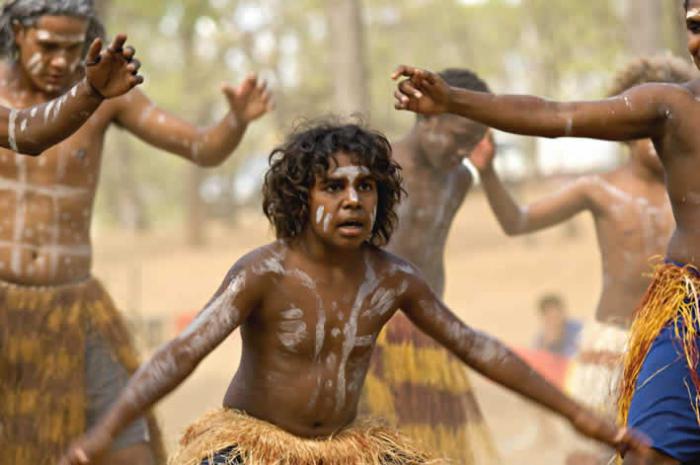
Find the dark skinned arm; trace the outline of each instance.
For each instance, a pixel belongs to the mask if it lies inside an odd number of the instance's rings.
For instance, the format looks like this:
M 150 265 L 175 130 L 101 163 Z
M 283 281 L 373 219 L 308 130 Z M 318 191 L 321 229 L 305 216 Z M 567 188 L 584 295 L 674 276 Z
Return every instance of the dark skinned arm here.
M 525 234 L 543 229 L 564 222 L 580 212 L 591 208 L 589 192 L 589 183 L 584 178 L 568 185 L 559 191 L 524 207 L 520 206 L 502 183 L 493 165 L 495 150 L 493 139 L 489 135 L 475 149 L 470 156 L 471 162 L 479 172 L 483 187 L 490 205 L 499 223 L 506 234 L 512 236 Z
M 237 264 L 230 270 L 219 289 L 190 325 L 177 337 L 157 350 L 154 354 L 132 377 L 111 408 L 85 436 L 74 443 L 61 461 L 59 465 L 74 465 L 98 462 L 101 455 L 108 450 L 111 443 L 121 430 L 141 415 L 178 386 L 194 371 L 198 364 L 244 321 L 261 300 L 264 288 L 260 277 Z
M 103 51 L 100 38 L 93 42 L 86 57 L 86 77 L 64 95 L 44 104 L 21 110 L 16 110 L 0 107 L 0 146 L 26 155 L 38 155 L 48 148 L 66 138 L 80 128 L 100 105 L 104 99 L 122 95 L 143 81 L 142 77 L 137 74 L 140 64 L 134 57 L 134 53 L 132 48 L 124 49 L 125 35 L 121 34 L 116 36 L 109 48 Z
M 440 76 L 429 71 L 407 66 L 400 66 L 393 75 L 394 79 L 404 78 L 399 84 L 395 94 L 397 109 L 406 110 L 428 115 L 432 114 L 451 113 L 466 117 L 503 131 L 525 135 L 547 137 L 583 137 L 607 140 L 625 141 L 642 138 L 657 138 L 664 132 L 666 122 L 673 116 L 679 99 L 687 99 L 691 93 L 685 87 L 669 84 L 648 84 L 637 86 L 614 98 L 585 102 L 555 102 L 532 96 L 514 95 L 496 95 L 449 87 Z
M 408 289 L 401 298 L 400 307 L 411 321 L 420 329 L 438 342 L 469 366 L 489 379 L 566 418 L 582 434 L 624 451 L 630 448 L 637 454 L 644 456 L 649 453 L 646 444 L 634 435 L 599 417 L 563 393 L 543 378 L 501 342 L 464 324 L 437 298 L 423 279 L 414 274 L 408 277 L 409 283 Z
M 218 165 L 227 159 L 240 143 L 250 123 L 261 117 L 273 108 L 271 94 L 266 88 L 265 82 L 259 82 L 255 75 L 250 75 L 237 87 L 226 85 L 222 86 L 222 91 L 231 110 L 219 122 L 208 128 L 200 128 L 173 115 L 159 108 L 140 91 L 134 91 L 128 97 L 120 101 L 115 119 L 118 123 L 144 141 L 154 146 L 187 159 L 200 166 L 210 167 Z

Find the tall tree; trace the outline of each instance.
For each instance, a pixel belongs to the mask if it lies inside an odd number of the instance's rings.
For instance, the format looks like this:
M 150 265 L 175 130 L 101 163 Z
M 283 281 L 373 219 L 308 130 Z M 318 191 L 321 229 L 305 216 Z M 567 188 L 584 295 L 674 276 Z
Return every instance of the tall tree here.
M 628 48 L 634 55 L 643 56 L 652 55 L 664 49 L 662 29 L 662 22 L 664 2 L 657 0 L 628 0 L 627 5 L 626 19 L 627 43 Z
M 370 100 L 368 86 L 369 75 L 366 60 L 366 49 L 365 30 L 361 0 L 328 0 L 326 6 L 331 73 L 334 85 L 334 98 L 337 112 L 344 116 L 353 113 L 361 113 L 365 118 L 369 118 Z

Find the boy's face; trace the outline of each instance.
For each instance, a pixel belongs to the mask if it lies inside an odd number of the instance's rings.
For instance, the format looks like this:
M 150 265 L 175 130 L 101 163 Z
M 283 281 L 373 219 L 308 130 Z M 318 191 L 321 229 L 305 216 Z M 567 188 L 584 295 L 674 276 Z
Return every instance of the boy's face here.
M 323 242 L 336 248 L 359 248 L 363 243 L 371 238 L 375 220 L 378 201 L 377 185 L 368 168 L 355 163 L 350 155 L 341 152 L 337 154 L 324 178 L 317 177 L 316 181 L 309 194 L 310 218 L 309 230 Z
M 452 169 L 461 163 L 470 153 L 483 137 L 487 128 L 481 124 L 460 116 L 452 115 L 440 115 L 421 119 L 418 123 L 419 144 L 421 149 L 431 166 L 437 169 L 447 170 Z
M 51 94 L 59 93 L 74 82 L 76 72 L 81 62 L 88 24 L 84 19 L 67 16 L 47 16 L 40 17 L 34 25 L 26 27 L 21 25 L 14 25 L 15 39 L 19 49 L 19 64 L 28 78 L 32 86 L 41 91 Z
M 686 10 L 686 24 L 688 35 L 688 49 L 693 59 L 696 66 L 700 69 L 700 0 L 690 0 L 688 7 Z

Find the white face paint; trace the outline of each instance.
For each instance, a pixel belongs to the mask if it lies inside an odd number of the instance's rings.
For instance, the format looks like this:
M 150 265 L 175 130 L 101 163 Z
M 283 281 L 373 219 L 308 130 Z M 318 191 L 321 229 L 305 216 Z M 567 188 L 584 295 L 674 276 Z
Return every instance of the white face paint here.
M 39 40 L 43 41 L 60 42 L 66 44 L 72 45 L 84 43 L 85 39 L 85 34 L 77 34 L 73 35 L 67 34 L 59 34 L 46 30 L 42 29 L 38 29 L 36 35 Z
M 333 177 L 343 178 L 347 179 L 348 183 L 352 186 L 357 178 L 361 175 L 369 175 L 370 173 L 369 169 L 364 166 L 354 165 L 350 165 L 337 168 L 331 173 Z
M 328 213 L 325 216 L 323 223 L 323 231 L 326 232 L 327 232 L 329 228 L 330 222 L 332 219 L 332 214 Z
M 689 9 L 686 16 L 686 19 L 689 19 L 700 16 L 700 8 L 691 8 L 693 9 Z
M 324 214 L 325 210 L 324 206 L 319 206 L 316 212 L 315 220 L 317 224 L 320 224 L 323 219 Z
M 26 66 L 29 73 L 35 76 L 41 73 L 43 69 L 43 57 L 41 53 L 35 52 L 30 58 L 27 62 Z

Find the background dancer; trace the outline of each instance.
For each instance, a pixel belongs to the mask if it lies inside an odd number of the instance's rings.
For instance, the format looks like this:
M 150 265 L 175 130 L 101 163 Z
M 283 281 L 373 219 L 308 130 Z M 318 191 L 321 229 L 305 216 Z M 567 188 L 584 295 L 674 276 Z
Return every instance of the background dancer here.
M 628 162 L 608 174 L 581 177 L 554 194 L 524 206 L 519 206 L 502 184 L 493 166 L 494 150 L 479 150 L 470 158 L 479 171 L 488 200 L 503 230 L 510 236 L 530 233 L 559 224 L 582 212 L 590 212 L 595 224 L 602 267 L 602 289 L 594 319 L 587 322 L 581 337 L 581 346 L 568 371 L 566 390 L 576 398 L 603 414 L 615 417 L 614 399 L 621 373 L 623 357 L 633 313 L 650 281 L 648 272 L 650 258 L 663 255 L 674 226 L 671 206 L 666 192 L 663 167 L 650 138 L 624 142 L 629 149 Z M 619 71 L 609 96 L 618 95 L 639 84 L 654 82 L 685 83 L 692 79 L 695 71 L 681 59 L 668 56 L 637 59 Z M 604 450 L 599 453 L 598 461 L 608 461 L 610 452 Z M 584 458 L 581 453 L 577 453 L 578 462 Z
M 269 93 L 253 76 L 237 87 L 224 86 L 223 92 L 231 110 L 213 128 L 200 129 L 160 110 L 139 89 L 103 103 L 85 125 L 71 137 L 34 159 L 0 149 L 0 361 L 0 416 L 3 428 L 0 437 L 0 462 L 4 465 L 45 464 L 55 462 L 70 441 L 84 432 L 105 411 L 139 364 L 125 325 L 104 287 L 91 275 L 92 253 L 90 229 L 105 134 L 113 122 L 153 145 L 177 154 L 201 166 L 213 166 L 225 160 L 241 141 L 248 124 L 266 113 L 270 106 Z M 82 62 L 86 47 L 104 32 L 91 0 L 14 0 L 5 4 L 0 15 L 0 51 L 7 61 L 0 67 L 0 98 L 8 107 L 23 108 L 48 101 L 73 86 L 84 74 Z M 149 465 L 164 458 L 156 425 L 137 420 L 117 437 L 111 451 L 104 458 L 103 464 Z
M 402 196 L 399 167 L 391 158 L 391 145 L 383 136 L 353 125 L 320 124 L 294 134 L 269 156 L 271 165 L 265 179 L 263 207 L 279 239 L 244 256 L 230 270 L 219 289 L 190 326 L 181 335 L 158 350 L 149 362 L 139 369 L 116 402 L 98 424 L 73 446 L 61 464 L 87 463 L 98 458 L 122 428 L 185 380 L 203 358 L 240 325 L 244 344 L 241 362 L 224 399 L 224 409 L 208 415 L 185 433 L 182 448 L 172 464 L 226 463 L 337 464 L 427 464 L 428 457 L 394 432 L 371 422 L 355 423 L 357 404 L 377 335 L 399 308 L 421 329 L 470 366 L 491 379 L 566 417 L 580 432 L 615 446 L 643 453 L 645 448 L 631 433 L 620 430 L 567 397 L 545 381 L 501 343 L 465 325 L 447 309 L 413 265 L 379 248 L 390 239 L 396 220 L 395 208 Z
M 399 67 L 394 77 L 405 76 L 396 93 L 396 107 L 427 114 L 450 112 L 476 119 L 496 128 L 527 135 L 554 137 L 568 136 L 620 140 L 651 138 L 666 171 L 666 183 L 677 225 L 666 251 L 667 262 L 657 267 L 656 273 L 631 326 L 629 344 L 625 357 L 618 412 L 618 420 L 638 429 L 648 437 L 656 451 L 654 463 L 696 463 L 700 458 L 700 417 L 698 410 L 700 395 L 700 378 L 698 374 L 697 309 L 698 266 L 700 259 L 700 242 L 697 235 L 700 213 L 696 197 L 700 184 L 694 173 L 700 166 L 700 133 L 696 130 L 700 116 L 700 81 L 695 80 L 683 85 L 649 84 L 635 87 L 614 98 L 590 102 L 559 103 L 528 96 L 496 96 L 450 88 L 437 74 L 411 67 Z M 700 0 L 684 1 L 687 16 L 688 48 L 696 64 L 700 68 Z
M 462 464 L 482 464 L 494 462 L 497 454 L 463 364 L 433 340 L 422 333 L 401 313 L 396 313 L 379 339 L 368 376 L 361 407 L 370 414 L 387 419 L 421 443 Z M 445 284 L 444 251 L 451 224 L 473 181 L 471 171 L 462 163 L 484 136 L 487 128 L 482 124 L 455 115 L 442 115 L 433 117 L 418 116 L 413 128 L 406 136 L 393 144 L 394 157 L 401 166 L 408 196 L 397 210 L 399 218 L 398 227 L 387 250 L 409 261 L 419 269 L 437 296 L 443 297 Z M 487 84 L 469 69 L 447 69 L 439 74 L 454 87 L 489 92 Z M 391 365 L 388 371 L 382 368 Z

